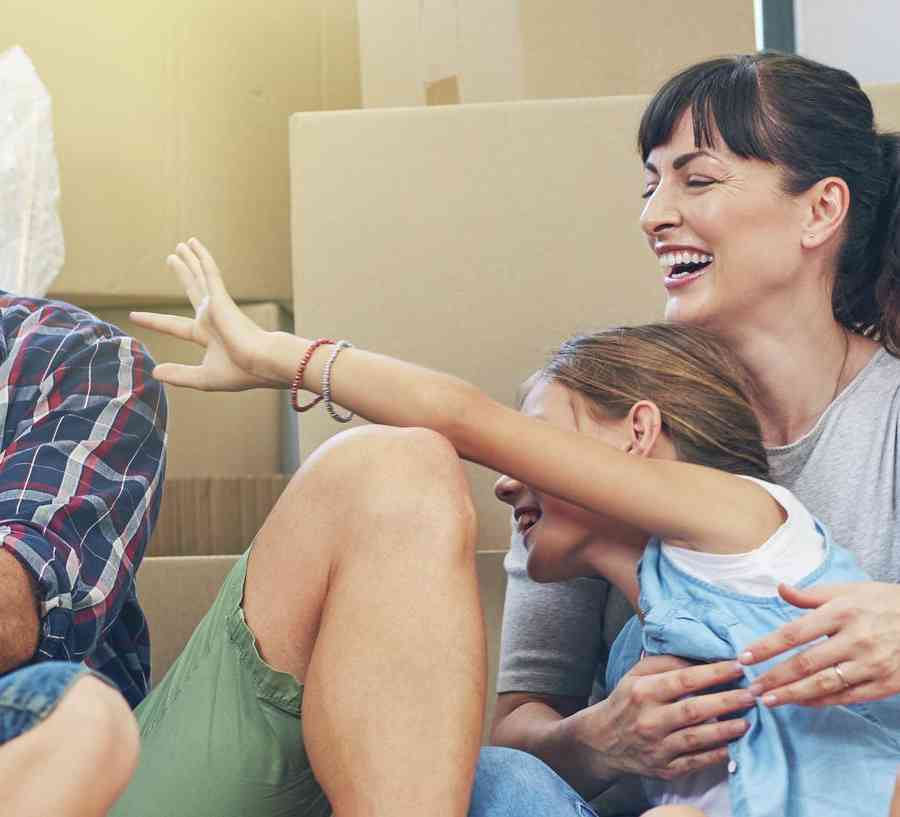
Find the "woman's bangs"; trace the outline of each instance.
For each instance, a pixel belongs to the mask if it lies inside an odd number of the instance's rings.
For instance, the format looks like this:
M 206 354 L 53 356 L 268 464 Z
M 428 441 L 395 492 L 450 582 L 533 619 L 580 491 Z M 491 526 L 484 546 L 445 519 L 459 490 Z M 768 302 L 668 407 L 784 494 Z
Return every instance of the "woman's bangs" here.
M 754 158 L 771 161 L 764 130 L 765 119 L 760 95 L 756 64 L 744 58 L 711 61 L 692 68 L 673 78 L 654 96 L 643 115 L 638 132 L 639 149 L 644 162 L 653 149 L 668 142 L 685 111 L 690 109 L 695 145 L 698 149 L 705 147 L 715 148 L 720 137 L 732 152 L 744 158 Z

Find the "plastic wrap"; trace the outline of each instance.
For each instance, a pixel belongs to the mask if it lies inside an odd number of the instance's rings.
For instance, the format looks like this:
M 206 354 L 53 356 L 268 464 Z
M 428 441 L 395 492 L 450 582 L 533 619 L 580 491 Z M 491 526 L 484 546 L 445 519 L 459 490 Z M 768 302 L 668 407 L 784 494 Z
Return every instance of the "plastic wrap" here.
M 64 259 L 64 240 L 58 210 L 60 188 L 58 164 L 55 156 L 50 96 L 25 52 L 18 46 L 0 54 L 0 289 L 27 296 L 43 296 L 61 269 Z

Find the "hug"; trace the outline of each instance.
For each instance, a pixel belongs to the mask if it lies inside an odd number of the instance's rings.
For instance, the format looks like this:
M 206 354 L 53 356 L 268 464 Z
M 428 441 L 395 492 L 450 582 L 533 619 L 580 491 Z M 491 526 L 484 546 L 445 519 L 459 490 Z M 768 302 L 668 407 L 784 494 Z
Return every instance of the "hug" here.
M 0 772 L 20 814 L 205 815 L 606 814 L 605 793 L 631 775 L 641 779 L 628 814 L 736 816 L 889 815 L 900 751 L 900 545 L 897 530 L 900 301 L 900 139 L 875 128 L 871 102 L 851 74 L 800 57 L 761 53 L 702 62 L 669 79 L 646 107 L 636 139 L 645 176 L 639 222 L 667 296 L 663 323 L 602 329 L 565 338 L 524 383 L 518 409 L 506 407 L 462 379 L 355 347 L 347 340 L 262 331 L 236 307 L 210 252 L 196 238 L 178 245 L 168 261 L 195 309 L 194 317 L 134 312 L 139 325 L 193 342 L 205 350 L 201 364 L 151 363 L 137 345 L 74 307 L 2 296 L 8 397 L 4 444 L 4 587 L 20 608 L 0 672 Z M 325 410 L 338 422 L 356 413 L 372 424 L 337 434 L 305 460 L 163 682 L 148 690 L 148 640 L 133 582 L 158 506 L 165 434 L 163 384 L 210 391 L 289 389 L 296 411 Z M 514 528 L 492 744 L 480 747 L 485 688 L 484 633 L 474 565 L 475 516 L 461 461 L 477 462 L 499 472 L 496 496 L 512 508 Z M 47 763 L 75 723 L 96 736 L 83 760 L 105 774 L 68 774 L 53 812 L 36 795 L 35 756 Z M 609 584 L 630 612 L 623 628 L 606 646 L 591 589 Z

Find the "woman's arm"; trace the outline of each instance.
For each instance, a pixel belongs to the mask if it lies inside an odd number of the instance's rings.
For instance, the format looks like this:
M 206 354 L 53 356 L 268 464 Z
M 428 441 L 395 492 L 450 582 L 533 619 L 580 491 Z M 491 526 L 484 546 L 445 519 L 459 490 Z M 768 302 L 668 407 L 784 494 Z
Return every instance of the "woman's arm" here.
M 538 490 L 575 503 L 591 511 L 611 515 L 650 534 L 718 546 L 758 547 L 781 523 L 781 512 L 766 492 L 751 482 L 711 469 L 682 462 L 629 455 L 586 434 L 562 429 L 497 403 L 475 387 L 458 378 L 367 351 L 346 348 L 333 369 L 332 393 L 334 401 L 373 422 L 402 427 L 425 426 L 447 437 L 462 457 L 513 476 Z M 244 388 L 262 385 L 288 387 L 311 341 L 282 332 L 265 333 L 242 314 L 228 295 L 214 260 L 198 241 L 180 245 L 173 261 L 198 312 L 196 320 L 136 313 L 131 317 L 139 324 L 200 343 L 208 352 L 197 368 L 164 363 L 154 373 L 163 382 L 209 390 Z M 322 371 L 332 347 L 316 349 L 306 370 L 303 386 L 318 393 Z

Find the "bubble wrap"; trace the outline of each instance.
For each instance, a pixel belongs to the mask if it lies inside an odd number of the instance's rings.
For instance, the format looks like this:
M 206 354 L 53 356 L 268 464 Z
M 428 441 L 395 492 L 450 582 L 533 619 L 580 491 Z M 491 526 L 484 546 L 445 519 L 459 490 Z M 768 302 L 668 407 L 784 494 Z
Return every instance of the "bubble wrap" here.
M 64 259 L 64 241 L 58 210 L 60 190 L 58 165 L 54 151 L 50 97 L 25 52 L 19 46 L 0 53 L 0 289 L 27 296 L 43 296 L 61 269 Z

